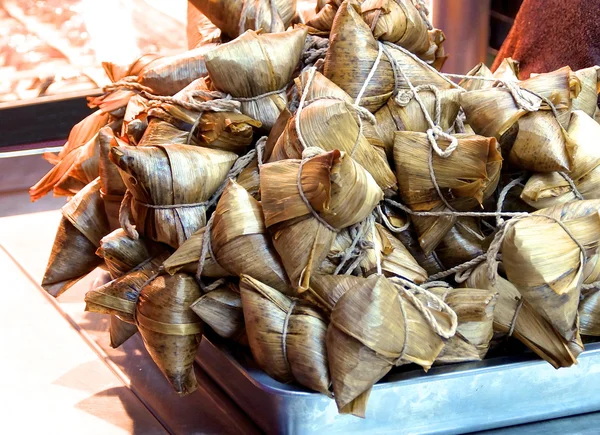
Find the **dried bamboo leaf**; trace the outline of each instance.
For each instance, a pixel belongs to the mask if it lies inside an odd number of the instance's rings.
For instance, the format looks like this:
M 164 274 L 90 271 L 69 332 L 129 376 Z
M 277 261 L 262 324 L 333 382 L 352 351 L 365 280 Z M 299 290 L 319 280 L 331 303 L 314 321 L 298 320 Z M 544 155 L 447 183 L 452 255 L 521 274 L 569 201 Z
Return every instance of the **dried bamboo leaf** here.
M 471 260 L 478 256 L 483 254 L 485 249 L 485 237 L 481 231 L 478 220 L 474 218 L 464 217 L 460 217 L 444 237 L 436 248 L 436 255 L 446 268 L 451 268 Z
M 107 62 L 109 61 L 102 62 L 102 66 L 107 75 L 112 82 L 116 82 L 128 76 L 138 75 L 145 67 L 155 60 L 161 57 L 160 55 L 151 53 L 153 54 L 145 54 L 141 56 L 128 65 L 120 65 L 113 62 Z
M 160 146 L 166 144 L 187 144 L 188 142 L 189 133 L 179 129 L 170 123 L 158 118 L 150 118 L 148 125 L 137 145 L 143 147 Z
M 310 205 L 312 212 L 300 195 L 298 184 L 298 174 L 301 162 L 297 160 L 284 160 L 263 165 L 261 169 L 261 197 L 266 226 L 271 230 L 274 245 L 282 260 L 284 266 L 293 286 L 302 290 L 307 288 L 312 270 L 316 270 L 326 256 L 335 237 L 335 233 L 312 215 L 313 211 L 332 228 L 342 229 L 365 219 L 383 197 L 383 193 L 369 173 L 346 154 L 335 150 L 308 159 L 303 166 L 300 181 L 306 200 Z
M 197 386 L 193 362 L 198 349 L 204 324 L 189 307 L 202 295 L 195 280 L 190 276 L 183 274 L 177 274 L 172 276 L 159 276 L 141 290 L 137 304 L 135 320 L 145 345 L 152 358 L 177 393 L 182 396 L 190 393 L 196 390 Z
M 286 32 L 260 35 L 251 30 L 246 32 L 234 40 L 220 46 L 206 55 L 206 63 L 212 83 L 216 89 L 230 94 L 234 97 L 249 98 L 259 97 L 264 94 L 280 91 L 274 94 L 266 95 L 260 98 L 241 101 L 241 111 L 246 115 L 261 122 L 265 130 L 270 130 L 281 112 L 287 106 L 287 98 L 285 88 L 290 81 L 300 59 L 307 33 L 306 28 L 297 28 Z
M 494 312 L 494 331 L 504 334 L 509 333 L 513 329 L 513 336 L 526 345 L 538 355 L 556 368 L 563 367 L 568 367 L 576 363 L 577 355 L 570 350 L 569 342 L 562 337 L 544 318 L 537 313 L 527 301 L 523 301 L 520 311 L 515 315 L 521 300 L 520 294 L 516 287 L 504 278 L 497 276 L 495 284 L 491 284 L 488 277 L 487 262 L 474 269 L 466 283 L 468 287 L 492 290 L 498 294 L 498 298 Z
M 493 83 L 492 81 L 482 80 L 476 78 L 490 79 L 494 77 L 490 69 L 484 63 L 480 63 L 465 74 L 465 75 L 474 77 L 474 79 L 464 79 L 458 84 L 463 88 L 468 91 L 472 91 L 476 90 L 485 89 L 492 87 Z
M 572 110 L 581 110 L 591 117 L 596 113 L 598 106 L 598 94 L 600 90 L 599 79 L 600 69 L 599 65 L 579 70 L 575 72 L 581 84 L 581 91 L 578 96 L 573 99 L 572 104 Z
M 174 144 L 169 146 L 139 147 L 122 146 L 111 149 L 111 159 L 122 171 L 122 177 L 128 189 L 133 194 L 132 207 L 132 215 L 136 225 L 137 231 L 153 240 L 165 243 L 177 248 L 192 234 L 206 224 L 205 210 L 206 206 L 201 204 L 208 200 L 225 179 L 229 170 L 238 156 L 229 152 L 185 145 Z
M 572 339 L 577 330 L 576 319 L 580 293 L 580 286 L 584 279 L 583 270 L 583 259 L 585 254 L 595 254 L 598 248 L 600 229 L 600 217 L 597 204 L 575 204 L 569 213 L 570 203 L 564 206 L 541 210 L 530 216 L 519 220 L 508 227 L 502 245 L 503 259 L 508 279 L 515 285 L 526 300 L 568 340 Z M 550 216 L 560 220 L 570 232 L 571 236 L 556 221 L 536 215 Z M 571 235 L 586 249 L 586 253 L 581 252 Z M 548 256 L 548 246 L 553 246 L 553 256 Z
M 502 159 L 497 142 L 494 138 L 461 134 L 455 135 L 459 144 L 455 152 L 449 157 L 444 159 L 433 152 L 426 134 L 417 132 L 395 132 L 394 157 L 400 196 L 405 204 L 417 211 L 435 211 L 444 207 L 430 175 L 429 164 L 430 153 L 433 153 L 432 164 L 437 183 L 448 203 L 458 210 L 468 210 L 482 203 L 485 199 L 493 194 L 499 180 Z M 422 217 L 414 216 L 412 220 L 419 234 L 419 243 L 427 255 L 433 250 L 454 224 L 456 217 Z M 439 138 L 438 143 L 444 149 L 448 146 L 449 142 Z
M 203 239 L 207 227 L 203 227 L 190 236 L 164 263 L 163 266 L 166 272 L 172 275 L 178 272 L 185 272 L 191 274 L 196 273 L 202 249 Z M 220 266 L 211 256 L 209 251 L 204 260 L 204 264 L 202 276 L 214 278 L 220 278 L 229 276 L 229 273 Z
M 483 360 L 489 348 L 493 333 L 494 309 L 499 295 L 491 290 L 463 288 L 450 289 L 445 287 L 437 287 L 428 289 L 447 303 L 457 315 L 458 323 L 456 335 L 449 339 L 437 358 L 435 363 L 452 363 Z
M 86 307 L 86 311 L 108 314 L 118 316 L 126 322 L 135 323 L 135 306 L 142 288 L 155 276 L 162 262 L 167 257 L 168 253 L 163 253 L 147 261 L 143 262 L 133 269 L 125 274 L 101 286 L 95 288 L 87 292 L 85 296 Z
M 173 56 L 166 56 L 155 60 L 142 69 L 139 73 L 137 79 L 139 83 L 152 89 L 155 94 L 162 95 L 173 95 L 182 89 L 194 80 L 208 74 L 205 56 L 215 48 L 219 44 L 207 44 Z
M 290 24 L 296 12 L 296 0 L 274 0 L 273 6 L 270 1 L 260 0 L 192 0 L 191 3 L 197 8 L 228 37 L 234 39 L 247 30 L 263 30 L 268 33 L 283 32 Z M 272 5 L 275 9 L 276 13 L 272 15 Z
M 298 125 L 295 117 L 290 118 L 284 131 L 279 138 L 271 154 L 269 161 L 271 162 L 287 158 L 301 158 L 303 147 L 298 136 L 299 127 L 305 142 L 310 147 L 319 147 L 327 151 L 331 151 L 335 149 L 348 153 L 371 174 L 380 187 L 384 190 L 396 191 L 396 181 L 394 175 L 387 162 L 386 158 L 378 153 L 364 135 L 365 131 L 361 132 L 353 109 L 343 101 L 328 99 L 319 99 L 320 97 L 333 96 L 347 101 L 349 97 L 340 89 L 319 73 L 316 72 L 312 87 L 308 88 L 307 101 L 314 100 L 302 109 Z M 303 73 L 300 78 L 306 80 L 308 73 Z M 363 127 L 368 121 L 362 121 Z M 377 135 L 372 129 L 371 135 Z
M 274 289 L 249 276 L 242 275 L 240 286 L 244 315 L 249 344 L 257 364 L 271 376 L 282 382 L 296 381 L 304 386 L 328 395 L 330 381 L 328 372 L 325 339 L 327 328 L 327 320 L 318 310 L 305 302 L 293 300 Z
M 247 345 L 247 340 L 240 293 L 238 286 L 231 283 L 227 283 L 203 295 L 191 305 L 191 309 L 209 326 L 221 337 L 237 341 Z
M 392 156 L 393 152 L 394 134 L 395 131 L 415 131 L 426 132 L 430 127 L 425 117 L 419 104 L 413 97 L 405 104 L 400 105 L 396 98 L 390 98 L 385 106 L 378 110 L 375 114 L 388 156 Z M 462 91 L 458 89 L 446 89 L 438 91 L 441 110 L 440 119 L 440 127 L 445 131 L 450 130 L 453 126 L 460 108 L 459 101 L 459 97 Z M 431 119 L 435 119 L 435 111 L 436 97 L 433 92 L 425 90 L 418 93 Z
M 110 346 L 115 349 L 119 347 L 130 338 L 138 332 L 137 326 L 134 324 L 126 322 L 122 320 L 117 316 L 114 315 L 110 317 L 110 325 L 109 329 L 110 339 Z
M 57 232 L 50 256 L 42 282 L 42 287 L 53 296 L 57 297 L 94 269 L 102 264 L 102 260 L 96 256 L 95 251 L 100 245 L 101 238 L 110 231 L 104 208 L 104 204 L 100 195 L 100 184 L 98 179 L 84 188 L 67 203 L 61 210 L 63 216 Z
M 600 153 L 600 149 L 597 145 L 596 138 L 600 136 L 600 125 L 582 111 L 576 110 L 572 114 L 567 133 L 569 138 L 574 144 L 574 151 L 572 158 L 571 170 L 568 175 L 573 181 L 578 190 L 585 199 L 600 199 Z M 539 209 L 561 204 L 577 199 L 568 182 L 563 176 L 555 172 L 549 173 L 540 173 L 532 175 L 527 182 L 520 197 L 528 204 Z
M 233 275 L 250 275 L 261 282 L 282 292 L 291 295 L 294 291 L 281 263 L 279 256 L 273 247 L 265 226 L 263 213 L 260 203 L 250 196 L 248 192 L 234 181 L 230 179 L 218 203 L 214 213 L 211 235 L 212 248 L 218 264 Z

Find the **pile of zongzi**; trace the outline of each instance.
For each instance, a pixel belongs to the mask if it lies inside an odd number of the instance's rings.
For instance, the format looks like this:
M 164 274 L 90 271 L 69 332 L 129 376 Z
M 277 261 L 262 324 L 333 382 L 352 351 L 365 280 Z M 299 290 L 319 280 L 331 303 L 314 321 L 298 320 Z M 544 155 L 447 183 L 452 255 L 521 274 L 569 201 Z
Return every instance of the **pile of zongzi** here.
M 582 336 L 600 336 L 600 131 L 597 102 L 600 66 L 573 72 L 569 67 L 520 79 L 517 62 L 507 59 L 495 74 L 479 64 L 457 83 L 439 71 L 444 59 L 442 32 L 431 27 L 422 2 L 410 0 L 321 0 L 316 9 L 298 14 L 294 0 L 193 0 L 194 4 L 221 32 L 202 39 L 194 49 L 173 57 L 144 56 L 127 66 L 104 64 L 113 83 L 89 103 L 97 110 L 73 128 L 60 154 L 44 156 L 55 167 L 30 190 L 33 201 L 50 192 L 67 197 L 42 286 L 57 297 L 98 266 L 108 271 L 111 280 L 86 293 L 86 310 L 111 315 L 111 344 L 117 347 L 138 331 L 149 353 L 179 395 L 196 389 L 193 361 L 203 334 L 212 333 L 247 349 L 261 369 L 280 382 L 298 384 L 333 398 L 340 412 L 364 416 L 371 387 L 397 366 L 413 364 L 427 371 L 432 365 L 482 360 L 490 349 L 515 339 L 557 368 L 573 365 L 584 348 Z

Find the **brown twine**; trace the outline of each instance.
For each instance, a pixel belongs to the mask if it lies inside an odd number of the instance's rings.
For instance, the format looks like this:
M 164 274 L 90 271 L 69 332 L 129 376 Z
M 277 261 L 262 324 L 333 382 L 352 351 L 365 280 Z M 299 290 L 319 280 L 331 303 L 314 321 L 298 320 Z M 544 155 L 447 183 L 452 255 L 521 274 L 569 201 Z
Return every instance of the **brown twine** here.
M 229 95 L 221 93 L 217 91 L 192 91 L 190 95 L 197 96 L 207 96 L 211 98 L 220 97 L 219 98 L 201 102 L 187 101 L 171 96 L 164 96 L 158 95 L 150 88 L 134 81 L 137 77 L 127 77 L 119 81 L 106 86 L 103 90 L 107 93 L 122 89 L 130 90 L 139 94 L 150 100 L 158 101 L 164 103 L 176 105 L 188 110 L 201 112 L 206 111 L 211 111 L 220 112 L 224 111 L 240 113 L 240 103 L 236 101 Z
M 257 161 L 259 168 L 264 164 L 264 153 L 266 145 L 268 138 L 267 136 L 262 136 L 257 142 L 255 148 L 256 146 L 256 151 Z
M 350 227 L 349 231 L 351 232 L 355 231 L 355 234 L 353 238 L 350 246 L 342 252 L 342 257 L 338 265 L 332 275 L 338 275 L 341 271 L 349 259 L 358 254 L 355 254 L 355 250 L 359 244 L 359 242 L 365 241 L 365 237 L 368 225 L 374 221 L 373 215 L 369 215 L 366 219 Z M 345 274 L 350 274 L 355 268 L 358 264 L 353 268 L 348 268 Z M 362 250 L 358 253 L 359 257 L 363 250 Z M 373 239 L 373 244 L 375 243 L 375 239 Z M 377 249 L 375 246 L 374 248 L 376 251 Z M 347 271 L 350 270 L 350 273 Z
M 401 233 L 405 231 L 409 228 L 410 224 L 410 223 L 407 218 L 407 222 L 401 227 L 397 227 L 392 224 L 385 213 L 383 211 L 381 207 L 381 205 L 377 205 L 376 209 L 379 216 L 382 222 L 386 227 L 388 229 L 392 232 L 395 233 Z
M 133 197 L 132 193 L 128 189 L 124 195 L 119 210 L 119 222 L 121 227 L 131 239 L 136 240 L 139 238 L 139 234 L 136 229 L 134 225 L 132 225 L 131 212 L 131 208 Z
M 516 321 L 520 312 L 521 309 L 524 303 L 524 299 L 523 297 L 519 297 L 518 299 L 518 303 L 514 314 L 510 324 L 509 330 L 507 336 L 510 337 L 513 335 L 514 330 L 516 326 Z
M 574 181 L 569 175 L 564 172 L 558 172 L 560 176 L 564 178 L 567 182 L 568 183 L 571 190 L 575 197 L 579 200 L 583 200 L 585 199 L 576 186 Z
M 497 257 L 504 239 L 509 228 L 519 221 L 528 216 L 537 217 L 542 217 L 552 221 L 559 225 L 567 234 L 579 248 L 581 260 L 580 261 L 582 266 L 587 260 L 587 255 L 584 247 L 563 222 L 553 217 L 541 214 L 537 215 L 529 215 L 517 217 L 505 223 L 495 236 L 490 245 L 487 252 L 488 276 L 489 281 L 493 286 L 496 282 L 496 280 L 498 261 Z
M 522 217 L 529 216 L 531 213 L 523 212 L 479 212 L 443 211 L 414 211 L 400 202 L 395 201 L 389 198 L 385 198 L 384 201 L 389 204 L 411 215 L 417 216 L 436 217 L 434 216 L 442 217 L 446 216 L 453 217 L 494 217 L 498 216 L 517 217 Z
M 458 322 L 457 315 L 446 303 L 434 294 L 410 281 L 400 277 L 389 278 L 396 286 L 400 293 L 408 299 L 415 308 L 419 311 L 436 334 L 443 338 L 448 339 L 455 335 Z M 421 295 L 425 297 L 434 309 L 444 312 L 450 316 L 450 325 L 449 329 L 445 329 L 440 326 L 437 320 L 429 310 L 415 295 Z
M 429 11 L 423 0 L 412 0 L 413 5 L 414 5 L 425 24 L 428 30 L 433 30 L 433 27 L 431 23 L 428 18 L 429 14 Z M 395 0 L 399 3 L 400 3 L 399 0 Z
M 329 39 L 320 37 L 313 35 L 308 35 L 305 42 L 304 49 L 302 55 L 302 62 L 304 66 L 314 66 L 317 61 L 325 58 L 329 45 Z
M 501 213 L 505 199 L 511 189 L 522 183 L 526 179 L 526 174 L 522 174 L 522 175 L 515 179 L 509 182 L 501 191 L 498 198 L 497 203 L 497 212 Z M 504 219 L 502 219 L 501 215 L 496 215 L 496 226 L 501 227 L 504 223 Z

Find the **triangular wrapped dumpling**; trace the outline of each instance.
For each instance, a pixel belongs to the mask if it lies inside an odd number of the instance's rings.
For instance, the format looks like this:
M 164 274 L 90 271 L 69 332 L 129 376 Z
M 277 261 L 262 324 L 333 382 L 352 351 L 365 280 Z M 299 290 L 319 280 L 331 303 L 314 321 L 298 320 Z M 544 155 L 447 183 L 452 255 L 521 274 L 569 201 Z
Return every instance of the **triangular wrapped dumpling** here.
M 584 199 L 600 199 L 600 148 L 596 140 L 600 135 L 600 125 L 583 111 L 577 110 L 572 113 L 567 133 L 574 146 L 574 151 L 572 158 L 571 170 L 567 175 L 571 178 L 577 189 Z M 566 177 L 557 172 L 533 174 L 528 180 L 520 197 L 530 205 L 538 209 L 566 203 L 578 198 Z
M 281 382 L 289 382 L 294 380 L 307 387 L 330 396 L 329 389 L 330 381 L 327 363 L 326 342 L 327 320 L 322 312 L 306 302 L 293 300 L 250 276 L 242 275 L 240 286 L 244 316 L 250 349 L 258 365 L 270 375 Z
M 469 287 L 492 290 L 498 294 L 498 298 L 494 311 L 494 332 L 498 334 L 510 334 L 530 348 L 538 355 L 556 368 L 563 367 L 568 367 L 576 363 L 577 356 L 581 349 L 577 353 L 575 350 L 577 346 L 573 346 L 558 333 L 527 301 L 522 299 L 516 287 L 503 277 L 497 275 L 494 284 L 490 282 L 487 263 L 483 263 L 474 269 L 465 284 Z
M 591 117 L 598 113 L 598 94 L 600 91 L 600 65 L 578 70 L 574 73 L 580 81 L 581 85 L 581 91 L 577 97 L 572 100 L 572 110 L 581 110 Z
M 307 33 L 305 28 L 298 28 L 285 32 L 260 35 L 250 29 L 234 40 L 220 46 L 206 55 L 206 63 L 213 86 L 217 89 L 230 94 L 241 102 L 241 111 L 250 118 L 260 121 L 265 129 L 270 130 L 281 112 L 287 106 L 286 86 L 290 81 L 300 59 Z
M 355 108 L 346 102 L 351 99 L 342 90 L 316 71 L 312 80 L 309 71 L 302 73 L 297 83 L 306 94 L 306 100 L 310 103 L 302 108 L 300 115 L 290 118 L 285 129 L 277 141 L 270 157 L 271 162 L 287 158 L 301 158 L 303 146 L 299 138 L 298 128 L 307 147 L 318 147 L 328 151 L 336 149 L 347 153 L 370 173 L 378 184 L 384 190 L 396 191 L 396 181 L 393 173 L 385 157 L 376 151 L 367 138 L 365 126 L 369 124 L 368 120 L 357 121 L 357 117 L 362 116 Z M 378 136 L 377 132 L 373 130 L 371 135 Z M 309 79 L 311 85 L 306 89 Z M 328 95 L 337 99 L 328 99 Z M 363 127 L 361 132 L 359 121 Z
M 449 157 L 443 158 L 434 153 L 425 133 L 411 132 L 395 132 L 394 156 L 400 196 L 404 203 L 416 211 L 436 211 L 441 207 L 445 207 L 436 189 L 430 174 L 429 159 L 433 152 L 432 164 L 437 184 L 447 202 L 458 210 L 468 210 L 479 205 L 494 192 L 499 180 L 502 161 L 497 142 L 494 138 L 463 134 L 454 135 L 458 141 L 458 147 Z M 425 253 L 430 253 L 436 247 L 448 230 L 452 227 L 455 217 L 428 217 L 413 216 L 412 219 L 419 234 L 419 242 Z M 449 142 L 443 138 L 437 140 L 443 150 L 448 146 Z
M 227 271 L 234 275 L 250 275 L 265 284 L 287 294 L 292 294 L 294 290 L 291 286 L 278 254 L 272 245 L 270 236 L 267 231 L 261 206 L 246 190 L 234 181 L 230 180 L 221 197 L 214 212 L 211 233 L 211 243 L 216 262 Z
M 502 244 L 503 261 L 508 279 L 514 284 L 526 300 L 568 340 L 572 339 L 577 330 L 576 316 L 579 302 L 581 285 L 585 278 L 584 270 L 585 258 L 597 253 L 600 240 L 600 208 L 597 201 L 577 201 L 553 208 L 540 210 L 530 216 L 518 220 L 507 227 Z M 553 255 L 548 255 L 548 246 L 552 246 Z M 585 252 L 581 251 L 580 246 L 584 248 Z
M 443 300 L 457 315 L 458 322 L 456 334 L 450 338 L 436 359 L 436 363 L 452 363 L 483 360 L 490 346 L 490 341 L 493 336 L 494 309 L 499 295 L 492 291 L 482 289 L 435 287 L 427 289 Z
M 331 309 L 331 317 L 327 338 L 327 349 L 335 399 L 340 411 L 363 393 L 367 391 L 394 366 L 411 362 L 419 364 L 428 369 L 444 346 L 442 338 L 435 333 L 418 308 L 385 277 L 374 275 L 368 278 L 361 278 L 349 276 L 337 276 L 315 275 L 309 292 L 324 306 Z M 443 327 L 450 325 L 451 321 L 447 314 L 422 305 Z
M 197 389 L 197 382 L 194 371 L 194 359 L 197 353 L 203 329 L 203 324 L 189 306 L 200 297 L 201 293 L 197 283 L 192 277 L 184 274 L 177 274 L 172 276 L 160 276 L 156 278 L 142 289 L 137 302 L 135 320 L 145 345 L 151 357 L 177 393 L 181 396 L 187 395 Z
M 211 197 L 224 180 L 238 155 L 229 152 L 193 146 L 172 144 L 165 146 L 143 147 L 124 146 L 112 148 L 111 159 L 122 171 L 122 177 L 132 197 L 131 205 L 132 215 L 137 231 L 153 240 L 165 243 L 176 248 L 206 223 L 206 205 L 202 204 Z
M 100 192 L 100 183 L 98 179 L 84 188 L 67 203 L 61 210 L 63 216 L 61 220 L 42 282 L 42 287 L 53 296 L 58 296 L 68 289 L 80 279 L 102 264 L 102 259 L 95 254 L 96 250 L 100 245 L 100 239 L 110 231 Z
M 316 270 L 329 251 L 337 230 L 342 229 L 365 219 L 383 197 L 383 193 L 370 174 L 359 165 L 348 155 L 335 150 L 302 161 L 289 159 L 266 164 L 261 167 L 261 181 L 262 205 L 265 218 L 265 224 L 271 231 L 274 245 L 281 258 L 293 287 L 303 290 L 307 288 L 312 270 Z M 301 196 L 300 186 L 303 192 Z

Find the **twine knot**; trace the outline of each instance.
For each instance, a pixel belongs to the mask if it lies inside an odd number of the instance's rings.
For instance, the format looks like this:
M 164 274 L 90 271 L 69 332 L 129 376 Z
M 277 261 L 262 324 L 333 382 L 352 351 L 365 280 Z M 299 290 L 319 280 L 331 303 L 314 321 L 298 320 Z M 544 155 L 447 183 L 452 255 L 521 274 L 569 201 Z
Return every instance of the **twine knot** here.
M 438 155 L 443 158 L 447 158 L 451 156 L 458 146 L 458 139 L 455 137 L 443 131 L 443 129 L 439 125 L 435 125 L 427 130 L 426 134 L 430 144 L 436 153 Z M 437 142 L 437 138 L 442 138 L 448 140 L 450 143 L 448 147 L 444 150 L 440 148 Z

